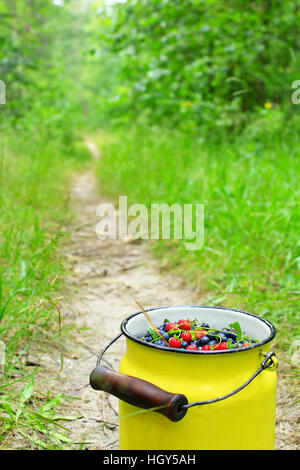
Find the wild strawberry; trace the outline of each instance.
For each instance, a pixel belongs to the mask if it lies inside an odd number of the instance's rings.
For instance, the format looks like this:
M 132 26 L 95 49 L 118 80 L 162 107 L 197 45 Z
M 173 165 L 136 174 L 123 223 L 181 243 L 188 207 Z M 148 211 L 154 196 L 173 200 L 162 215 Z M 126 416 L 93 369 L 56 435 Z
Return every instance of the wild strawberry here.
M 185 319 L 181 319 L 177 321 L 178 325 L 180 325 L 180 323 L 184 323 L 187 321 Z
M 210 346 L 207 344 L 205 345 L 200 349 L 206 351 L 210 350 Z
M 214 350 L 226 350 L 228 347 L 227 342 L 222 342 L 218 344 L 217 344 L 214 346 L 213 347 Z
M 195 332 L 195 338 L 198 339 L 199 339 L 206 335 L 206 331 L 202 330 L 197 330 L 193 331 Z
M 249 343 L 245 343 L 241 346 L 243 347 L 247 347 L 251 345 Z
M 176 328 L 178 329 L 176 324 L 174 323 L 168 323 L 165 325 L 165 329 L 167 333 L 168 332 L 173 329 Z
M 189 350 L 198 350 L 198 348 L 194 345 L 191 344 L 189 345 L 184 349 Z
M 181 342 L 177 339 L 173 337 L 173 339 L 172 337 L 169 341 L 169 346 L 175 348 L 180 348 L 181 346 Z
M 191 333 L 188 331 L 184 331 L 180 334 L 182 335 L 180 336 L 183 340 L 188 342 L 189 343 L 191 341 L 192 337 Z
M 191 329 L 191 325 L 190 325 L 189 321 L 186 320 L 186 321 L 180 323 L 179 325 L 180 329 L 185 330 L 189 330 Z

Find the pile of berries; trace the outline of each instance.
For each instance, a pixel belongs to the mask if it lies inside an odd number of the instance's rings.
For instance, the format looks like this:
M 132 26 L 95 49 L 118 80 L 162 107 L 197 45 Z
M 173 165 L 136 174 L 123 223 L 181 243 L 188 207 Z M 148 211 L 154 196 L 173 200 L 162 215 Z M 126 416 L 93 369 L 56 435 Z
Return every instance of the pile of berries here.
M 248 337 L 242 331 L 238 322 L 232 323 L 227 328 L 217 329 L 212 327 L 206 323 L 199 323 L 196 319 L 192 320 L 188 319 L 182 319 L 175 322 L 171 322 L 166 319 L 162 325 L 157 328 L 159 334 L 150 327 L 144 337 L 139 337 L 140 340 L 163 347 L 169 348 L 184 349 L 190 351 L 200 351 L 223 350 L 249 347 L 255 343 L 259 342 L 258 339 Z

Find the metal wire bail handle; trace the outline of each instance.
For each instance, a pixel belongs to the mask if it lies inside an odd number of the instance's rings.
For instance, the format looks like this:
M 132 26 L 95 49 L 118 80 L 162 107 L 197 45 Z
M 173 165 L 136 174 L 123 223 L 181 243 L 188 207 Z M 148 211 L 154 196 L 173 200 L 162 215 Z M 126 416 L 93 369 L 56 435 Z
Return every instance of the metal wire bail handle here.
M 240 391 L 244 388 L 256 377 L 264 370 L 268 368 L 275 370 L 278 366 L 278 361 L 276 356 L 274 352 L 268 353 L 260 353 L 265 357 L 259 368 L 246 382 L 231 392 L 227 394 L 217 398 L 209 400 L 201 401 L 194 402 L 183 405 L 182 406 L 183 409 L 187 409 L 198 405 L 202 405 L 214 403 L 225 399 L 230 397 L 234 395 Z
M 101 351 L 98 357 L 96 368 L 90 373 L 90 383 L 93 389 L 105 391 L 130 404 L 145 409 L 150 409 L 164 415 L 172 421 L 179 421 L 184 417 L 188 409 L 195 406 L 214 403 L 223 400 L 232 396 L 240 391 L 244 388 L 265 369 L 275 370 L 277 367 L 277 359 L 274 352 L 266 353 L 260 353 L 265 357 L 256 372 L 243 384 L 228 394 L 210 400 L 200 401 L 189 403 L 187 397 L 182 394 L 174 394 L 161 389 L 155 385 L 142 379 L 115 372 L 101 365 L 102 358 L 106 350 L 117 340 L 124 334 L 121 332 L 106 345 Z
M 234 395 L 250 384 L 252 380 L 256 377 L 264 370 L 268 368 L 271 370 L 276 370 L 278 366 L 278 361 L 275 353 L 272 350 L 270 353 L 266 353 L 260 352 L 264 359 L 261 364 L 261 365 L 253 375 L 243 384 L 231 392 L 227 394 L 217 398 L 203 401 L 199 401 L 186 404 L 181 406 L 181 408 L 186 409 L 199 405 L 203 405 L 212 403 L 220 401 L 230 397 Z M 101 351 L 98 357 L 97 362 L 97 366 L 99 366 L 102 358 L 107 349 L 117 340 L 122 336 L 122 331 L 108 343 Z

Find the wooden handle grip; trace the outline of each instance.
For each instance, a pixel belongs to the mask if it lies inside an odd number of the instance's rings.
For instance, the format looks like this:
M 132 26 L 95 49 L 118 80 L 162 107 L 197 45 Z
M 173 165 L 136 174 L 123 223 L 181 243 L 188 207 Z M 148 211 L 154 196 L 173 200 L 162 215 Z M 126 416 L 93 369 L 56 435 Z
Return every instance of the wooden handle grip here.
M 141 408 L 146 409 L 158 407 L 162 408 L 154 410 L 164 415 L 172 421 L 180 421 L 185 415 L 187 410 L 181 406 L 188 403 L 187 398 L 181 394 L 173 394 L 165 391 L 156 386 L 151 383 L 138 378 L 115 372 L 108 369 L 102 366 L 98 366 L 91 372 L 90 379 L 90 383 L 93 389 L 105 391 L 130 404 Z

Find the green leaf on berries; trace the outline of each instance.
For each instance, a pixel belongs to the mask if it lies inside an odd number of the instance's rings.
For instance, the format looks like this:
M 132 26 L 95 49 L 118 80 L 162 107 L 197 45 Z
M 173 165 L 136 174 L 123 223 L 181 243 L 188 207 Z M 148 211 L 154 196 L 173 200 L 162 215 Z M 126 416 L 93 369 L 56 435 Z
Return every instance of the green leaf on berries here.
M 148 330 L 153 339 L 154 340 L 160 339 L 159 338 L 159 337 L 155 331 L 151 328 L 148 329 Z
M 237 335 L 237 341 L 239 342 L 241 341 L 243 336 L 241 328 L 239 322 L 235 322 L 231 324 L 229 324 L 229 326 L 230 328 L 235 330 L 235 332 Z

